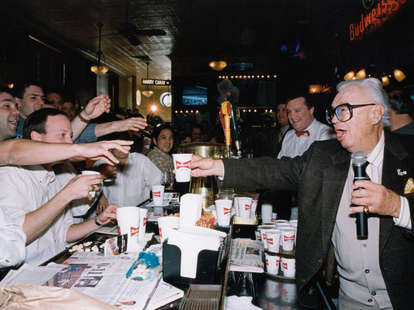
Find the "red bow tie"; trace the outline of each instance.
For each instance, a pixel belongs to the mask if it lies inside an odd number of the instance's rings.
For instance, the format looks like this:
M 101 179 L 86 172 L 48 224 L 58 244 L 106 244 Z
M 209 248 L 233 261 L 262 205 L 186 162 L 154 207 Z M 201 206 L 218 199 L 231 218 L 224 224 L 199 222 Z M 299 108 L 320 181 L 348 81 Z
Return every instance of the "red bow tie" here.
M 301 135 L 310 136 L 310 132 L 307 130 L 303 131 L 297 131 L 295 132 L 297 137 L 300 137 Z

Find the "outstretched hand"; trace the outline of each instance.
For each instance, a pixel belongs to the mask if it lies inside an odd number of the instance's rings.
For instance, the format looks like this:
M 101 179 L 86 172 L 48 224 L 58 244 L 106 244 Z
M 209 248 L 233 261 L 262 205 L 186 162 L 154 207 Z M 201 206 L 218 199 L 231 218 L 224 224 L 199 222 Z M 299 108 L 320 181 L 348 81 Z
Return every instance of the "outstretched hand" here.
M 224 165 L 222 161 L 223 160 L 214 160 L 210 158 L 204 158 L 198 155 L 193 155 L 191 165 L 190 165 L 192 170 L 191 174 L 193 177 L 197 177 L 212 176 L 212 175 L 219 176 L 224 176 Z
M 81 116 L 87 120 L 91 120 L 96 118 L 103 114 L 104 112 L 109 113 L 110 109 L 110 105 L 111 99 L 106 94 L 102 94 L 100 95 L 95 97 L 89 101 L 85 108 L 81 113 L 85 113 Z
M 133 144 L 133 141 L 121 140 L 114 140 L 110 141 L 102 141 L 93 143 L 81 144 L 75 144 L 79 149 L 79 155 L 71 160 L 82 160 L 86 158 L 89 158 L 93 160 L 101 160 L 111 165 L 118 164 L 119 160 L 111 153 L 111 150 L 118 150 L 123 153 L 128 153 L 130 149 L 130 145 Z
M 98 220 L 100 224 L 104 225 L 115 219 L 116 219 L 116 210 L 118 207 L 117 205 L 111 204 L 104 210 L 104 211 L 97 216 L 97 220 Z

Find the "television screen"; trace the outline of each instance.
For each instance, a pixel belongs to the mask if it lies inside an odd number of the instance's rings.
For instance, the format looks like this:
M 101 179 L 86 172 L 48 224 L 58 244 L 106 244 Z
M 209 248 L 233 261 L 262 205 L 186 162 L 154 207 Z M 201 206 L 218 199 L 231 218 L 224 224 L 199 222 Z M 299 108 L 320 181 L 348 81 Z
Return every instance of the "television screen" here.
M 208 97 L 208 88 L 203 86 L 195 85 L 193 86 L 187 86 L 183 87 L 182 96 L 182 101 L 183 105 L 192 106 L 202 106 L 207 105 Z

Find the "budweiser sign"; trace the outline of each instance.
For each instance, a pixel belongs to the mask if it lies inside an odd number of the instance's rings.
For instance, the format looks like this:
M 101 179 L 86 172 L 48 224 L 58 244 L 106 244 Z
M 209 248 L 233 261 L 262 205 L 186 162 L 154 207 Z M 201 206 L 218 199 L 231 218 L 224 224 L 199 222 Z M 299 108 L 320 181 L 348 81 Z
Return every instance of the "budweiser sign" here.
M 293 241 L 295 238 L 294 234 L 293 236 L 288 236 L 284 235 L 283 237 L 285 242 L 289 241 Z
M 153 197 L 161 197 L 161 192 L 159 191 L 157 192 L 153 192 Z
M 224 215 L 230 214 L 232 209 L 230 208 L 224 208 L 224 212 L 223 210 Z

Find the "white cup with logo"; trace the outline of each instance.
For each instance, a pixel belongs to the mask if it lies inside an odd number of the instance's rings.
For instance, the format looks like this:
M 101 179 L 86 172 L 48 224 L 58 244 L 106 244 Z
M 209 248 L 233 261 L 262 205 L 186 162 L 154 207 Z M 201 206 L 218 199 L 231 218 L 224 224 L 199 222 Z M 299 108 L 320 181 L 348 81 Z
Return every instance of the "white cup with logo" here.
M 228 227 L 230 223 L 231 216 L 232 210 L 232 200 L 225 199 L 221 199 L 219 200 L 215 200 L 216 211 L 217 217 L 217 221 L 218 225 L 224 227 Z
M 162 244 L 164 240 L 168 238 L 169 232 L 174 229 L 178 230 L 180 223 L 179 217 L 171 216 L 165 216 L 158 218 L 158 221 L 159 235 L 161 239 Z
M 189 182 L 191 179 L 191 170 L 190 166 L 192 158 L 192 154 L 190 153 L 183 153 L 181 154 L 173 154 L 173 160 L 175 172 L 175 178 L 177 182 Z
M 266 230 L 266 236 L 267 250 L 272 253 L 277 253 L 279 252 L 280 240 L 281 231 L 276 229 L 268 229 L 270 230 Z
M 238 197 L 238 201 L 239 211 L 240 217 L 246 218 L 250 218 L 251 212 L 250 212 L 252 204 L 252 198 L 248 197 Z
M 128 234 L 127 252 L 133 252 L 138 251 L 139 222 L 139 208 L 134 206 L 129 207 L 121 207 L 116 209 L 116 214 L 118 225 L 118 230 L 121 235 Z
M 265 257 L 266 269 L 267 273 L 275 275 L 277 275 L 279 271 L 280 260 L 280 256 L 268 253 L 265 253 Z
M 163 205 L 164 195 L 164 185 L 152 185 L 152 192 L 153 202 L 154 206 L 161 206 Z
M 294 278 L 295 277 L 296 267 L 296 262 L 295 258 L 292 258 L 282 257 L 281 260 L 283 275 L 286 277 L 290 278 Z
M 282 249 L 285 251 L 292 251 L 294 247 L 294 243 L 296 234 L 296 230 L 293 228 L 282 228 L 281 231 Z

